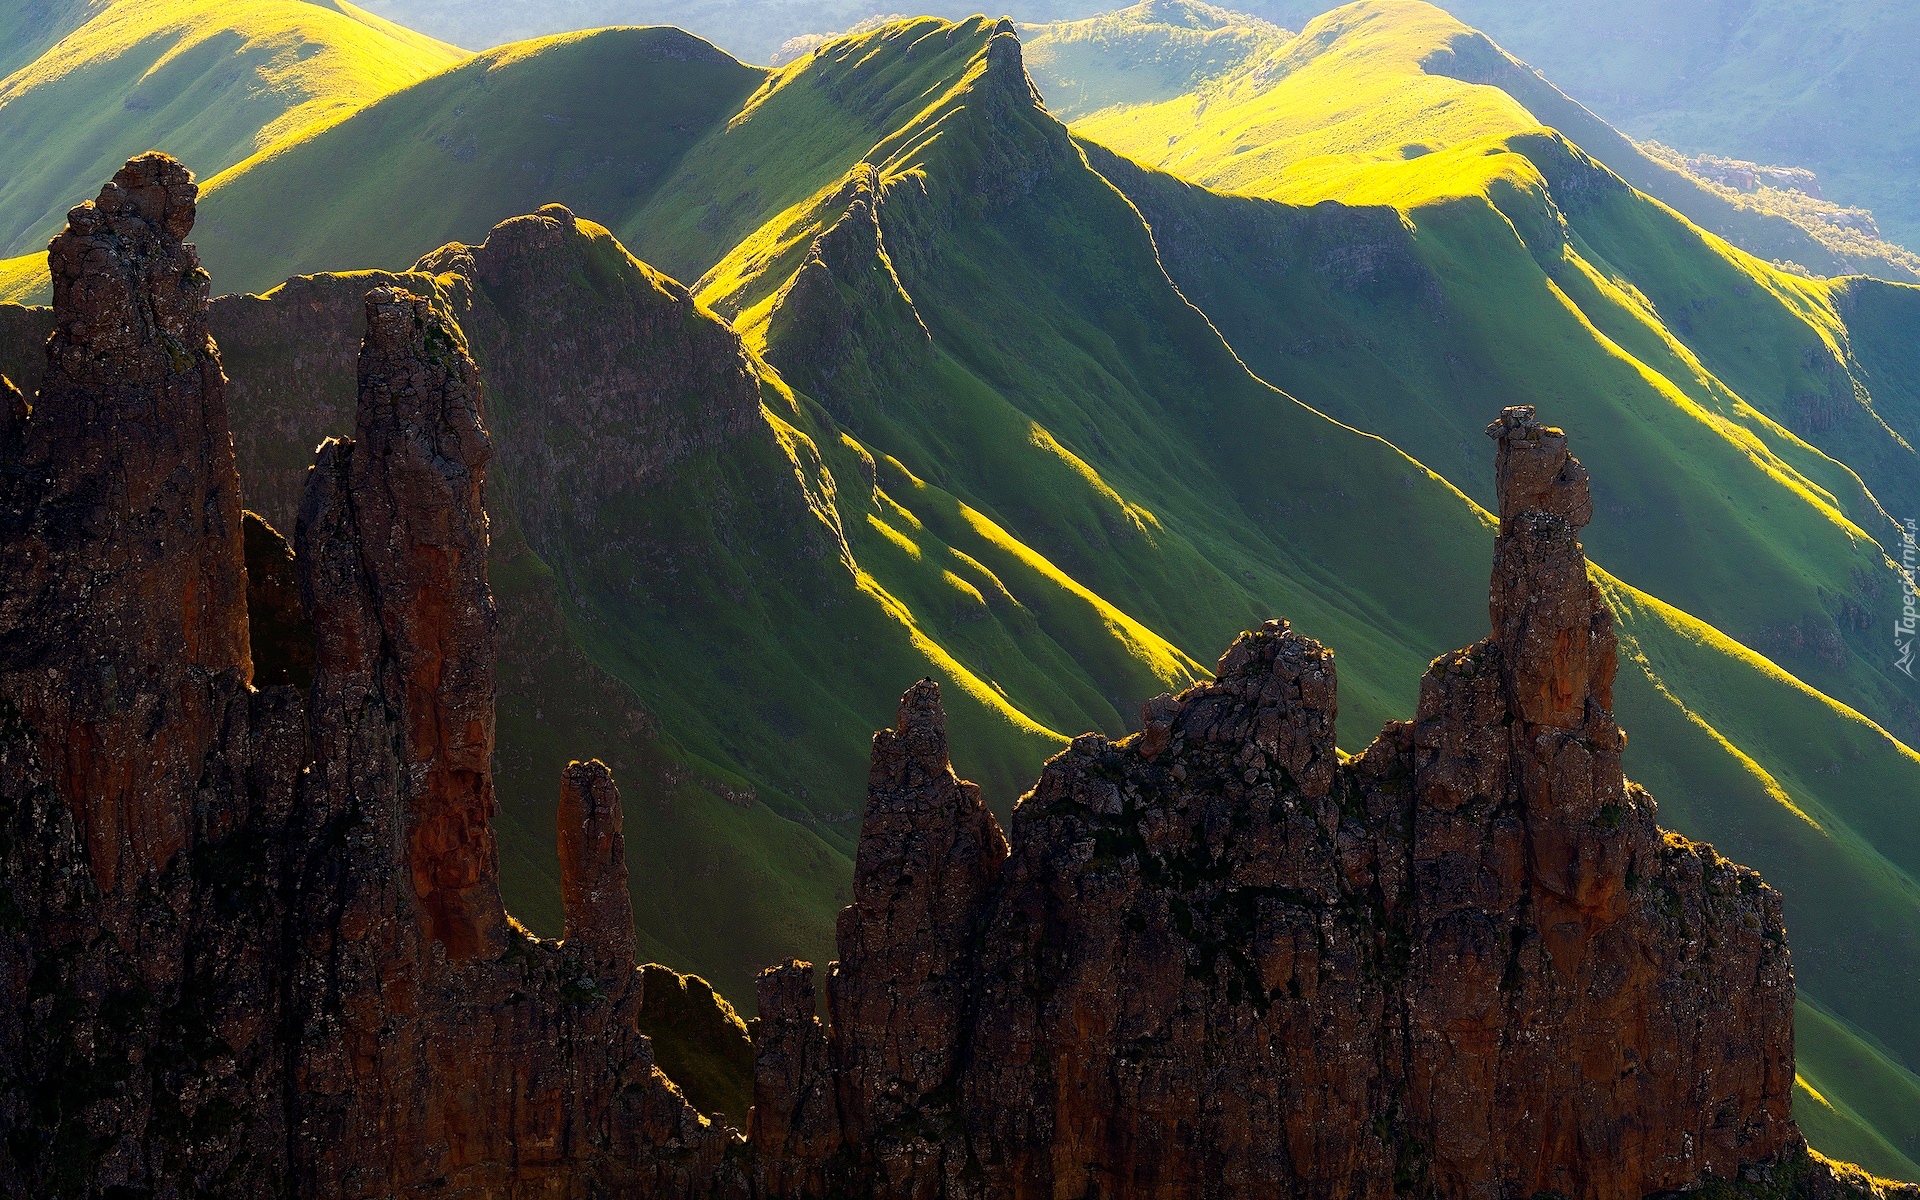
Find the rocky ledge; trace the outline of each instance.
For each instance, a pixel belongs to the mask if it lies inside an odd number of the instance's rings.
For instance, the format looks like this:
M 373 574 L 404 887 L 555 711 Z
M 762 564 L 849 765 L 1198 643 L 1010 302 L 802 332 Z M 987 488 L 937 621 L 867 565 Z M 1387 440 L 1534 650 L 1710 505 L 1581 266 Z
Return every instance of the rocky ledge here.
M 1808 1153 L 1791 1120 L 1793 983 L 1778 897 L 1755 874 L 1656 826 L 1653 798 L 1624 778 L 1612 700 L 1614 632 L 1577 538 L 1593 507 L 1564 435 L 1514 407 L 1493 424 L 1501 508 L 1487 640 L 1437 660 L 1420 684 L 1417 714 L 1350 759 L 1335 748 L 1335 656 L 1278 620 L 1235 640 L 1210 683 L 1149 701 L 1131 738 L 1078 737 L 1014 812 L 1009 836 L 950 764 L 937 683 L 916 683 L 874 743 L 867 812 L 821 1021 L 813 966 L 791 961 L 760 976 L 746 1133 L 700 1114 L 655 1062 L 642 1011 L 689 1006 L 696 990 L 636 967 L 619 793 L 604 766 L 576 762 L 558 784 L 564 940 L 534 939 L 502 909 L 491 824 L 496 617 L 486 575 L 486 393 L 458 325 L 420 298 L 386 285 L 367 295 L 354 435 L 323 444 L 307 479 L 291 550 L 261 521 L 243 522 L 204 276 L 188 244 L 196 187 L 177 162 L 137 158 L 54 241 L 55 332 L 36 397 L 0 387 L 0 1196 L 659 1197 L 1633 1197 L 1685 1190 L 1819 1197 L 1889 1193 Z M 675 1020 L 676 1039 L 728 1025 L 699 1011 Z M 746 1064 L 740 1047 L 690 1062 Z

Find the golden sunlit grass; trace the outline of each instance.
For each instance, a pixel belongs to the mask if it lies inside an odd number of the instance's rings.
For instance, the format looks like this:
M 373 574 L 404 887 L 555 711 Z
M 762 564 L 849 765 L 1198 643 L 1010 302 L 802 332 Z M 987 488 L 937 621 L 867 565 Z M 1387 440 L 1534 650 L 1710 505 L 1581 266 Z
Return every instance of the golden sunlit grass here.
M 34 254 L 58 228 L 67 208 L 93 193 L 126 158 L 159 147 L 186 162 L 203 180 L 271 146 L 300 139 L 369 103 L 463 59 L 465 52 L 395 25 L 341 0 L 120 0 L 105 5 L 36 60 L 0 82 L 0 159 L 11 164 L 0 183 L 0 254 Z M 0 278 L 0 296 L 31 294 L 28 269 L 16 266 Z

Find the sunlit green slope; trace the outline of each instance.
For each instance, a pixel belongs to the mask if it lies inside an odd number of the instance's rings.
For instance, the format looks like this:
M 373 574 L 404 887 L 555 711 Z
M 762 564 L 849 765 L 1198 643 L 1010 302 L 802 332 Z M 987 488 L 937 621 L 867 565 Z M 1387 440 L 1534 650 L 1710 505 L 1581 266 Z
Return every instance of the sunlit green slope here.
M 769 87 L 750 108 L 690 154 L 676 179 L 629 229 L 632 243 L 667 256 L 682 243 L 679 221 L 741 191 L 788 129 L 831 127 L 841 95 L 871 95 L 931 48 L 958 58 L 941 87 L 916 92 L 906 120 L 836 174 L 830 159 L 798 204 L 744 207 L 734 246 L 704 272 L 696 290 L 883 464 L 881 491 L 913 515 L 899 533 L 950 540 L 990 519 L 1065 573 L 1204 663 L 1239 626 L 1265 612 L 1285 612 L 1351 657 L 1342 685 L 1356 748 L 1381 719 L 1405 710 L 1406 683 L 1438 646 L 1475 630 L 1484 567 L 1480 520 L 1449 487 L 1390 447 L 1329 422 L 1250 375 L 1157 269 L 1149 236 L 1131 206 L 1092 171 L 1028 89 L 1011 29 L 921 21 L 838 43 Z M 1395 523 L 1378 519 L 1378 494 L 1403 497 Z
M 340 0 L 112 0 L 68 15 L 89 18 L 69 29 L 53 19 L 58 9 L 9 0 L 0 9 L 0 34 L 46 28 L 64 35 L 0 81 L 0 160 L 9 164 L 0 179 L 0 259 L 39 251 L 78 198 L 91 194 L 128 156 L 161 145 L 206 178 L 276 142 L 302 136 L 383 95 L 456 62 L 464 53 L 392 24 Z M 0 288 L 21 292 L 18 268 L 0 271 Z
M 1630 0 L 1598 5 L 1512 0 L 1453 0 L 1447 6 L 1457 17 L 1485 31 L 1637 137 L 1654 137 L 1687 150 L 1815 168 L 1829 197 L 1872 208 L 1884 230 L 1911 247 L 1920 241 L 1920 110 L 1912 102 L 1912 66 L 1920 47 L 1920 8 L 1900 0 Z M 1326 0 L 1261 0 L 1256 10 L 1284 22 L 1303 22 L 1333 6 Z
M 765 76 L 677 29 L 623 27 L 502 47 L 386 98 L 314 137 L 276 148 L 207 182 L 197 236 L 204 261 L 225 288 L 263 290 L 285 276 L 353 264 L 400 269 L 448 240 L 480 241 L 495 222 L 553 201 L 611 225 L 646 199 L 700 134 L 732 113 Z
M 1278 48 L 1289 38 L 1285 31 L 1260 18 L 1193 0 L 1144 0 L 1130 7 L 1076 21 L 1019 27 L 1028 71 L 1041 83 L 1049 111 L 1066 122 L 1121 105 L 1156 103 L 1191 92 Z
M 1089 117 L 1079 128 L 1085 135 L 1148 163 L 1219 189 L 1293 199 L 1352 198 L 1352 187 L 1431 189 L 1473 185 L 1445 177 L 1472 168 L 1427 166 L 1409 174 L 1382 176 L 1378 166 L 1547 126 L 1558 130 L 1635 186 L 1686 213 L 1693 221 L 1770 260 L 1794 262 L 1828 275 L 1868 269 L 1901 280 L 1915 277 L 1905 261 L 1830 248 L 1786 218 L 1742 208 L 1641 149 L 1486 38 L 1424 0 L 1362 0 L 1317 17 L 1295 40 L 1248 56 L 1241 66 L 1180 97 Z M 1038 73 L 1044 90 L 1052 85 L 1044 69 Z
M 85 21 L 99 5 L 99 0 L 6 0 L 0 6 L 0 79 L 27 65 Z
M 1596 539 L 1597 553 L 1630 578 L 1754 647 L 1781 654 L 1796 671 L 1894 728 L 1920 730 L 1909 680 L 1893 671 L 1888 645 L 1898 581 L 1884 547 L 1898 536 L 1894 516 L 1920 508 L 1920 459 L 1879 415 L 1856 364 L 1900 340 L 1852 337 L 1840 310 L 1851 286 L 1810 282 L 1773 269 L 1702 233 L 1550 131 L 1492 132 L 1516 103 L 1503 91 L 1401 70 L 1407 59 L 1373 47 L 1447 34 L 1445 18 L 1423 3 L 1354 4 L 1310 26 L 1292 53 L 1308 56 L 1266 90 L 1196 111 L 1182 100 L 1131 112 L 1133 123 L 1086 122 L 1087 133 L 1158 150 L 1183 171 L 1287 204 L 1225 199 L 1112 162 L 1135 183 L 1173 275 L 1257 371 L 1344 420 L 1381 432 L 1447 475 L 1471 461 L 1481 395 L 1525 391 L 1581 401 L 1568 426 L 1580 431 L 1617 512 L 1642 518 Z M 1423 154 L 1380 150 L 1431 126 Z M 1251 129 L 1276 139 L 1242 155 L 1231 149 Z M 1338 340 L 1310 335 L 1315 326 L 1344 331 Z M 1175 216 L 1190 200 L 1207 215 Z M 1676 471 L 1648 468 L 1677 458 Z

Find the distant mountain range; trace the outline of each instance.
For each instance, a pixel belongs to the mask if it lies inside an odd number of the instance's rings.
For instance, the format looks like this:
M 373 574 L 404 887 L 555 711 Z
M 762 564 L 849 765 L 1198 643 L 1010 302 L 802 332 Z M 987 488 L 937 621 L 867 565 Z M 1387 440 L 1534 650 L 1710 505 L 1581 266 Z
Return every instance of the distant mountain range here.
M 1920 53 L 1920 10 L 1897 0 L 1631 0 L 1605 5 L 1543 4 L 1522 0 L 1457 0 L 1448 7 L 1459 18 L 1481 29 L 1636 138 L 1659 140 L 1688 152 L 1813 169 L 1828 198 L 1871 209 L 1887 238 L 1912 248 L 1920 244 L 1920 112 L 1913 103 L 1912 64 Z M 1282 23 L 1303 23 L 1327 7 L 1318 0 L 1272 0 L 1251 10 Z
M 1597 480 L 1587 547 L 1623 635 L 1617 711 L 1631 738 L 1625 769 L 1661 798 L 1663 822 L 1752 864 L 1785 893 L 1801 996 L 1797 1118 L 1817 1146 L 1890 1175 L 1920 1179 L 1920 825 L 1920 690 L 1896 665 L 1903 523 L 1920 513 L 1920 289 L 1847 273 L 1902 274 L 1897 252 L 1829 244 L 1791 218 L 1734 202 L 1700 172 L 1639 147 L 1476 32 L 1413 0 L 1363 0 L 1289 32 L 1197 4 L 1162 4 L 1046 27 L 916 17 L 823 43 L 778 70 L 748 65 L 677 29 L 618 29 L 550 37 L 468 56 L 350 8 L 282 2 L 200 10 L 124 0 L 67 17 L 15 4 L 0 24 L 51 47 L 0 85 L 0 147 L 59 146 L 0 184 L 18 297 L 38 294 L 33 240 L 97 185 L 98 161 L 160 145 L 204 178 L 196 242 L 218 293 L 215 308 L 246 502 L 284 526 L 315 442 L 351 421 L 353 325 L 373 271 L 399 274 L 468 326 L 500 448 L 489 503 L 503 636 L 499 830 L 507 907 L 542 931 L 556 924 L 551 782 L 569 755 L 603 754 L 622 778 L 643 955 L 700 972 L 743 1002 L 752 972 L 786 952 L 824 957 L 848 884 L 871 730 L 913 678 L 943 681 L 959 770 L 1003 813 L 1072 735 L 1137 729 L 1141 701 L 1205 677 L 1216 648 L 1276 613 L 1340 652 L 1340 746 L 1353 752 L 1414 705 L 1407 681 L 1484 630 L 1492 489 L 1482 431 L 1490 411 L 1531 402 L 1575 437 Z M 46 312 L 0 306 L 0 369 L 31 390 Z M 489 231 L 553 202 L 554 245 L 512 254 Z M 685 381 L 732 378 L 726 398 Z
M 1911 65 L 1920 52 L 1920 12 L 1898 0 L 1632 0 L 1610 5 L 1544 4 L 1526 0 L 1457 0 L 1449 10 L 1528 62 L 1629 135 L 1678 147 L 1682 153 L 1813 169 L 1832 209 L 1822 209 L 1822 225 L 1877 219 L 1877 232 L 1897 245 L 1920 247 L 1920 117 L 1911 101 Z M 870 0 L 799 4 L 768 0 L 549 0 L 506 6 L 471 0 L 374 0 L 368 7 L 448 41 L 474 48 L 564 30 L 619 23 L 672 24 L 693 31 L 752 61 L 773 61 L 788 41 L 804 47 L 808 35 L 843 31 L 894 10 Z M 1234 7 L 1288 29 L 1299 29 L 1332 7 L 1328 0 L 1249 0 Z M 1026 0 L 1003 10 L 1020 22 L 1047 23 L 1089 18 L 1100 10 L 1096 3 Z M 1778 211 L 1805 207 L 1786 188 L 1763 195 L 1748 187 L 1746 201 Z M 964 6 L 933 5 L 935 16 L 967 16 Z M 1834 210 L 1871 209 L 1872 219 Z

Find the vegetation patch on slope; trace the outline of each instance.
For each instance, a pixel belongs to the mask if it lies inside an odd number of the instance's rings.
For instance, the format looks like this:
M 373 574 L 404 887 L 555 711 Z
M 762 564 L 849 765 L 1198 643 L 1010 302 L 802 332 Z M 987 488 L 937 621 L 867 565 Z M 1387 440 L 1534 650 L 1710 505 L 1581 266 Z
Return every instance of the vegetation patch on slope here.
M 129 156 L 162 145 L 205 179 L 263 150 L 324 128 L 368 103 L 459 61 L 466 53 L 378 18 L 342 0 L 117 0 L 93 7 L 45 51 L 0 80 L 0 158 L 11 164 L 0 186 L 0 257 L 40 251 L 79 197 L 92 194 Z M 0 279 L 8 294 L 19 298 L 25 290 L 18 279 Z

